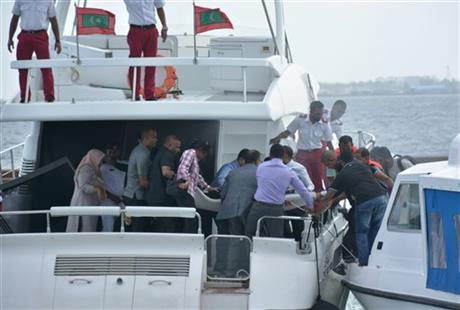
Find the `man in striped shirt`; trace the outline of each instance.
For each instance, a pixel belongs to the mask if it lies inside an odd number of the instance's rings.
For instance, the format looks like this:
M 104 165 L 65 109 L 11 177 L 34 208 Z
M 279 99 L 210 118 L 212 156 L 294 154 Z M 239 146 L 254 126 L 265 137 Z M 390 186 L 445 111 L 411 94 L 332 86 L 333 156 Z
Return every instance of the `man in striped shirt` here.
M 187 150 L 182 154 L 176 176 L 176 180 L 181 191 L 175 198 L 179 207 L 190 207 L 195 208 L 195 194 L 198 187 L 200 187 L 209 191 L 219 191 L 217 189 L 208 185 L 200 173 L 199 161 L 203 159 L 208 155 L 209 149 L 209 144 L 205 141 L 198 140 L 192 143 L 191 148 Z M 212 222 L 212 215 L 210 211 L 203 210 L 199 210 L 202 217 L 204 227 L 203 231 L 205 235 L 210 234 L 210 229 L 205 229 L 211 227 L 210 223 Z M 191 233 L 196 232 L 196 219 L 191 220 L 186 220 L 185 222 L 183 231 L 186 233 Z

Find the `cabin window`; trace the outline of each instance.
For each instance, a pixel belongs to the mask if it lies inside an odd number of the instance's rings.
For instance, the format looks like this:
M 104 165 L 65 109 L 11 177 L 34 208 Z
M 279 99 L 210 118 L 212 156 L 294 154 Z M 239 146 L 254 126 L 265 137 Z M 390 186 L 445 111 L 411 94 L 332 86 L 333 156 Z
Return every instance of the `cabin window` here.
M 447 266 L 446 261 L 445 248 L 444 233 L 443 223 L 441 215 L 438 213 L 432 213 L 430 217 L 431 217 L 431 223 L 430 227 L 429 236 L 431 244 L 430 251 L 430 267 L 439 269 L 440 268 L 445 269 Z
M 396 231 L 403 230 L 421 230 L 420 217 L 419 190 L 418 184 L 401 184 L 399 187 L 398 192 L 389 217 L 388 224 L 388 229 Z
M 458 215 L 454 215 L 454 223 L 456 235 L 457 249 L 457 253 L 458 269 L 460 272 L 460 214 L 456 214 Z

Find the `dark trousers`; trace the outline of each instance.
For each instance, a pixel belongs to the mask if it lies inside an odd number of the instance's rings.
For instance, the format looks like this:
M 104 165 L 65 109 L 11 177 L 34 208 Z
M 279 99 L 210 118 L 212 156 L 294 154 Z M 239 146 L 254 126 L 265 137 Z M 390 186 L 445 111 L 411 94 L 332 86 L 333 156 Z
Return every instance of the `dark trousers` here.
M 183 223 L 181 218 L 167 217 L 157 217 L 152 220 L 152 231 L 155 232 L 173 233 L 182 231 L 182 227 Z M 158 206 L 171 207 L 175 207 L 178 205 L 173 201 L 154 202 L 150 201 L 146 203 L 150 206 Z
M 150 232 L 151 230 L 151 226 L 152 218 L 144 217 L 134 217 L 136 218 L 132 218 L 132 231 L 135 232 Z M 146 204 L 145 200 L 139 200 L 135 198 L 130 198 L 123 196 L 123 201 L 126 206 L 144 206 L 148 205 Z
M 217 249 L 216 256 L 216 262 L 214 270 L 222 273 L 230 277 L 234 277 L 236 272 L 240 269 L 244 269 L 249 272 L 249 255 L 250 247 L 249 243 L 246 239 L 226 238 L 222 237 L 217 239 L 216 245 Z M 234 217 L 234 218 L 218 220 L 216 222 L 218 229 L 218 234 L 225 235 L 245 236 L 245 224 L 244 217 Z
M 197 209 L 197 212 L 200 214 L 202 222 L 202 232 L 206 238 L 208 236 L 212 233 L 212 220 L 216 217 L 216 212 L 205 210 Z M 179 194 L 175 196 L 176 201 L 179 207 L 185 207 L 196 208 L 195 201 L 193 197 L 184 190 L 180 190 Z M 186 233 L 196 233 L 198 228 L 198 221 L 196 217 L 192 219 L 184 219 L 183 232 Z
M 270 204 L 255 201 L 252 205 L 248 215 L 248 218 L 246 226 L 246 235 L 252 238 L 255 234 L 257 229 L 257 224 L 258 220 L 264 216 L 282 216 L 284 213 L 282 205 Z M 277 219 L 266 219 L 262 221 L 260 228 L 260 235 L 263 236 L 273 237 L 277 237 L 281 238 L 284 234 L 284 226 L 282 221 Z
M 345 216 L 345 218 L 348 222 L 348 228 L 347 232 L 343 238 L 342 244 L 343 242 L 343 244 L 349 251 L 345 250 L 346 249 L 342 248 L 342 257 L 345 259 L 350 258 L 352 257 L 350 253 L 348 252 L 350 251 L 355 256 L 357 251 L 356 246 L 356 241 L 355 224 L 354 207 L 352 207 Z
M 296 241 L 300 241 L 302 232 L 305 228 L 305 226 L 303 221 L 295 220 L 291 221 L 290 222 L 292 227 L 292 231 L 290 226 L 289 225 L 289 221 L 285 221 L 285 236 L 290 238 L 294 238 Z M 305 216 L 305 211 L 296 208 L 291 210 L 285 211 L 286 216 L 294 216 L 301 217 Z

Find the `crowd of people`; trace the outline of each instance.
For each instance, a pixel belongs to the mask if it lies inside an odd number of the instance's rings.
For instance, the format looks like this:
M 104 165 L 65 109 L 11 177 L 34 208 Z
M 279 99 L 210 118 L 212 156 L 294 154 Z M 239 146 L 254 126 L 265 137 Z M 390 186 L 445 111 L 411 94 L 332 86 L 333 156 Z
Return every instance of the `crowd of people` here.
M 352 207 L 347 217 L 351 225 L 345 242 L 352 253 L 356 251 L 361 265 L 366 265 L 370 250 L 383 217 L 387 201 L 387 194 L 391 191 L 392 180 L 388 175 L 394 164 L 392 156 L 386 148 L 371 150 L 354 147 L 351 137 L 343 135 L 341 118 L 348 107 L 344 101 L 338 99 L 329 112 L 320 101 L 311 101 L 309 114 L 300 114 L 288 125 L 287 129 L 270 140 L 271 145 L 269 156 L 262 164 L 259 150 L 242 149 L 235 160 L 222 166 L 211 184 L 207 183 L 200 173 L 199 162 L 208 155 L 210 146 L 206 141 L 197 140 L 183 152 L 177 164 L 176 157 L 181 151 L 181 139 L 173 135 L 168 135 L 157 149 L 157 131 L 148 127 L 140 132 L 138 145 L 131 151 L 126 173 L 116 166 L 119 153 L 118 146 L 112 145 L 103 152 L 96 149 L 90 150 L 82 159 L 75 172 L 75 188 L 70 205 L 81 206 L 115 205 L 146 206 L 171 206 L 194 207 L 198 187 L 204 190 L 212 197 L 222 199 L 221 207 L 217 213 L 199 209 L 203 222 L 203 231 L 205 235 L 211 234 L 214 219 L 221 234 L 255 236 L 258 220 L 264 216 L 276 217 L 284 214 L 285 193 L 293 190 L 300 195 L 305 204 L 304 212 L 320 213 L 326 207 L 335 206 L 341 199 L 348 199 Z M 8 49 L 11 53 L 15 45 L 13 38 L 19 21 L 22 30 L 18 37 L 17 60 L 31 59 L 34 52 L 39 59 L 49 59 L 47 30 L 50 22 L 55 38 L 55 51 L 61 53 L 60 33 L 53 0 L 31 1 L 16 0 L 13 8 L 8 40 Z M 165 0 L 124 0 L 129 16 L 130 29 L 127 38 L 131 57 L 156 57 L 159 34 L 164 41 L 168 31 L 164 9 Z M 170 219 L 132 218 L 127 220 L 127 225 L 135 232 L 155 231 L 192 233 L 196 231 L 197 219 L 178 220 Z M 69 217 L 67 231 L 96 231 L 98 223 L 97 217 L 91 216 Z M 278 237 L 286 236 L 286 230 L 281 221 L 269 220 L 263 222 L 260 234 Z M 144 81 L 144 100 L 156 100 L 154 95 L 155 67 L 146 67 Z M 53 74 L 50 69 L 42 69 L 45 101 L 54 102 Z M 27 70 L 21 69 L 19 73 L 21 103 L 30 100 L 30 93 L 26 95 L 27 79 Z M 102 216 L 102 231 L 113 231 L 116 219 L 110 216 Z M 297 136 L 297 150 L 281 145 L 282 139 Z M 134 99 L 140 100 L 140 72 L 135 78 Z M 333 133 L 339 140 L 339 149 L 334 150 L 332 143 Z M 163 27 L 160 34 L 156 27 L 156 11 Z M 133 67 L 129 71 L 129 82 L 133 82 Z M 299 215 L 298 209 L 294 214 Z
M 203 233 L 207 236 L 212 233 L 212 222 L 216 224 L 218 233 L 226 235 L 244 235 L 252 237 L 256 234 L 258 220 L 264 216 L 275 217 L 283 215 L 303 215 L 307 212 L 319 214 L 326 209 L 336 205 L 343 199 L 348 199 L 352 207 L 346 216 L 351 225 L 344 242 L 347 248 L 343 256 L 358 255 L 360 265 L 366 265 L 369 254 L 384 213 L 388 195 L 393 185 L 392 179 L 385 174 L 381 163 L 371 160 L 368 149 L 354 147 L 351 136 L 344 135 L 339 138 L 339 149 L 332 148 L 332 121 L 335 125 L 334 135 L 342 132 L 341 118 L 346 110 L 346 103 L 339 99 L 328 113 L 321 102 L 315 101 L 310 104 L 310 113 L 300 115 L 291 122 L 285 131 L 270 140 L 271 145 L 268 157 L 261 163 L 261 151 L 244 148 L 240 151 L 234 161 L 224 164 L 218 171 L 213 181 L 208 184 L 200 173 L 200 162 L 209 154 L 210 146 L 206 141 L 197 140 L 179 156 L 182 144 L 180 138 L 174 135 L 166 136 L 161 146 L 157 147 L 157 131 L 152 128 L 145 128 L 139 134 L 138 143 L 130 152 L 126 174 L 116 166 L 120 151 L 116 145 L 112 145 L 104 152 L 94 149 L 85 155 L 76 169 L 74 193 L 70 204 L 76 206 L 123 205 L 136 206 L 175 206 L 196 208 L 195 199 L 199 187 L 211 197 L 221 199 L 221 204 L 218 213 L 198 208 L 203 221 Z M 197 219 L 185 219 L 136 217 L 127 221 L 126 225 L 133 232 L 174 232 L 193 233 L 197 231 Z M 261 222 L 259 235 L 275 237 L 292 236 L 298 240 L 302 229 L 289 224 L 297 232 L 289 231 L 283 221 L 271 218 Z M 98 217 L 91 216 L 69 217 L 67 231 L 97 231 Z M 290 192 L 298 192 L 304 203 L 304 208 L 286 211 L 285 195 Z M 116 219 L 110 216 L 102 216 L 102 231 L 113 231 Z M 297 152 L 287 145 L 280 145 L 281 139 L 293 136 L 298 132 Z

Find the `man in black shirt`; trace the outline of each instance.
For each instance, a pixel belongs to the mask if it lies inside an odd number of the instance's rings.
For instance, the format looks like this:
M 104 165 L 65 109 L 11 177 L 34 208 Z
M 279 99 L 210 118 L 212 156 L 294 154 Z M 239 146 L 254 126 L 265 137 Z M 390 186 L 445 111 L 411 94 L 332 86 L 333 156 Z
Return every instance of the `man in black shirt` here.
M 369 254 L 381 223 L 385 212 L 387 201 L 386 191 L 377 181 L 367 166 L 360 162 L 353 160 L 353 155 L 350 150 L 341 153 L 341 158 L 345 164 L 331 185 L 325 198 L 329 202 L 339 192 L 343 192 L 354 198 L 356 205 L 354 206 L 355 210 L 356 239 L 360 266 L 367 266 Z
M 176 167 L 175 157 L 180 152 L 181 142 L 175 135 L 170 135 L 165 138 L 165 142 L 158 150 L 153 160 L 149 173 L 149 187 L 144 196 L 146 201 L 149 206 L 176 206 L 175 199 L 167 194 L 166 191 L 167 181 L 174 178 Z M 156 220 L 155 231 L 174 232 L 178 227 L 176 228 L 177 220 L 165 218 Z

